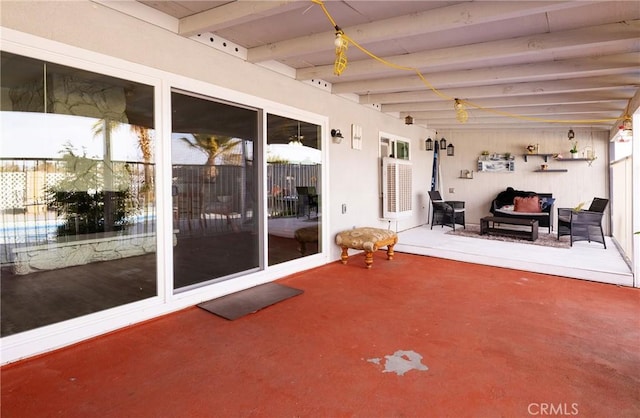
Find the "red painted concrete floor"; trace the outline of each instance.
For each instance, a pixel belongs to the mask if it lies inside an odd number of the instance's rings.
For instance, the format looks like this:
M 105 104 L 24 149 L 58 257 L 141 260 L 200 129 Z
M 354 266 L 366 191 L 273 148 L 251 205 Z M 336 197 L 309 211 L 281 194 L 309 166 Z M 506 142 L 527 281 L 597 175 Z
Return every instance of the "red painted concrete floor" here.
M 39 357 L 2 368 L 2 417 L 369 417 L 520 417 L 537 416 L 640 417 L 640 292 L 636 289 L 398 253 L 393 261 L 385 261 L 384 252 L 378 252 L 371 270 L 364 269 L 362 256 L 353 255 L 348 265 L 334 263 L 278 281 L 302 289 L 305 293 L 235 321 L 228 321 L 195 307 Z M 428 370 L 410 370 L 403 374 L 385 370 L 386 358 L 401 349 L 418 355 Z

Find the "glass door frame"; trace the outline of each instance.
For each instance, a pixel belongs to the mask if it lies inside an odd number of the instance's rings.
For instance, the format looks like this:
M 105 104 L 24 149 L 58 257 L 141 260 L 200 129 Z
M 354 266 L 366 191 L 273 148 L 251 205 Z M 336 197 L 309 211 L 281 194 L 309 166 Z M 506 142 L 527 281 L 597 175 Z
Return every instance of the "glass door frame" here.
M 162 212 L 159 230 L 164 232 L 162 241 L 163 249 L 162 269 L 165 275 L 169 275 L 171 279 L 164 280 L 164 292 L 167 302 L 173 302 L 184 305 L 194 304 L 275 280 L 289 274 L 323 265 L 329 262 L 330 244 L 328 229 L 330 222 L 327 204 L 330 200 L 328 186 L 328 147 L 330 142 L 328 117 L 244 93 L 227 89 L 208 83 L 172 74 L 169 81 L 164 81 L 162 96 L 168 99 L 173 91 L 187 91 L 216 100 L 228 102 L 258 110 L 260 151 L 254 157 L 254 163 L 260 172 L 258 183 L 260 198 L 257 205 L 260 211 L 258 231 L 262 240 L 261 244 L 260 263 L 262 268 L 258 271 L 206 286 L 177 293 L 173 293 L 172 207 L 171 184 L 171 100 L 162 101 L 162 128 L 163 135 L 161 139 L 162 156 L 157 156 L 162 165 L 157 183 L 162 195 L 158 197 L 158 211 Z M 323 221 L 323 226 L 319 239 L 322 244 L 317 253 L 271 266 L 268 265 L 268 254 L 265 246 L 268 237 L 267 222 L 268 218 L 267 207 L 267 114 L 272 114 L 298 120 L 320 126 L 321 150 L 322 162 L 321 173 L 322 177 L 320 193 L 323 197 L 320 202 Z
M 329 238 L 328 227 L 330 220 L 328 206 L 330 199 L 328 187 L 329 180 L 328 159 L 328 147 L 330 143 L 329 128 L 329 121 L 328 117 L 276 103 L 270 102 L 270 106 L 264 107 L 263 124 L 262 172 L 263 222 L 263 239 L 266 244 L 268 237 L 268 231 L 267 224 L 268 220 L 267 159 L 267 120 L 269 114 L 320 126 L 321 177 L 320 188 L 316 191 L 321 197 L 318 210 L 322 215 L 322 221 L 319 236 L 319 244 L 317 253 L 305 256 L 278 264 L 268 266 L 268 255 L 265 250 L 263 262 L 267 273 L 281 271 L 292 267 L 298 271 L 326 264 L 329 260 Z

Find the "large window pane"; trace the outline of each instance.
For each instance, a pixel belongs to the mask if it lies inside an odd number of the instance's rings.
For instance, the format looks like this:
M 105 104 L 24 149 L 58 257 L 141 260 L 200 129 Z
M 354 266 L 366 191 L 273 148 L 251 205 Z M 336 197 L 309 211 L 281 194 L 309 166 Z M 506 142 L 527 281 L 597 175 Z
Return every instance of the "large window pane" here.
M 147 298 L 157 294 L 155 251 L 155 220 L 153 100 L 153 87 L 104 75 L 2 52 L 0 166 L 0 231 L 2 336 L 8 335 Z
M 270 114 L 267 117 L 267 174 L 268 228 L 268 254 L 269 266 L 320 252 L 321 248 L 319 240 L 321 228 L 321 130 L 319 125 Z
M 179 92 L 172 92 L 172 183 L 174 227 L 178 242 L 174 249 L 174 288 L 182 290 L 237 276 L 241 273 L 260 268 L 260 243 L 257 189 L 257 172 L 254 168 L 254 155 L 257 155 L 258 139 L 259 113 L 255 110 Z

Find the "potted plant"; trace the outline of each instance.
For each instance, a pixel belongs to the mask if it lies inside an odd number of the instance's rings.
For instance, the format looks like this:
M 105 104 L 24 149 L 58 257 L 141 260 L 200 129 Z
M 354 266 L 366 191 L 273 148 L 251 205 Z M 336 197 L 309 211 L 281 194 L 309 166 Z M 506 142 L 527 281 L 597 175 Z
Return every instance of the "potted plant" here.
M 570 148 L 571 157 L 575 159 L 576 158 L 578 158 L 578 154 L 577 141 L 572 143 L 574 144 L 573 145 L 571 149 Z
M 481 153 L 481 158 L 483 161 L 487 161 L 489 157 L 489 151 L 487 150 L 483 150 Z
M 504 159 L 508 160 L 512 159 L 510 158 L 512 157 L 510 152 L 506 152 L 503 154 L 504 158 Z

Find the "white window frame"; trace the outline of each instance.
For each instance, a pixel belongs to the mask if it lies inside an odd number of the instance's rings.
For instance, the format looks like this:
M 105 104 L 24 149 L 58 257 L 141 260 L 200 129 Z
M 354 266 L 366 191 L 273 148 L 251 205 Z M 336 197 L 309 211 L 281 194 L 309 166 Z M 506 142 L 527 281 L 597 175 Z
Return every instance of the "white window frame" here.
M 254 96 L 145 66 L 103 54 L 64 44 L 6 28 L 0 27 L 2 34 L 2 50 L 7 52 L 146 84 L 154 87 L 154 95 L 156 143 L 155 158 L 156 165 L 157 245 L 157 296 L 95 313 L 8 336 L 0 340 L 2 347 L 1 356 L 3 364 L 49 351 L 191 306 L 203 301 L 269 282 L 289 274 L 326 264 L 329 260 L 329 246 L 325 245 L 320 253 L 272 266 L 265 263 L 265 270 L 241 276 L 236 280 L 229 280 L 174 295 L 171 280 L 165 279 L 173 274 L 172 255 L 172 237 L 173 233 L 171 183 L 171 112 L 170 93 L 172 88 L 194 92 L 260 109 L 264 112 L 274 113 L 322 126 L 322 193 L 326 198 L 322 200 L 324 206 L 330 201 L 328 186 L 329 173 L 327 159 L 330 140 L 328 117 L 298 109 Z M 321 242 L 329 243 L 329 211 L 323 207 L 323 224 Z M 266 189 L 266 164 L 262 164 L 262 190 Z M 266 118 L 262 117 L 262 137 L 266 139 Z M 263 146 L 262 161 L 266 161 L 266 146 Z M 262 237 L 265 243 L 267 231 L 263 227 Z M 266 194 L 262 192 L 264 208 L 266 206 Z

